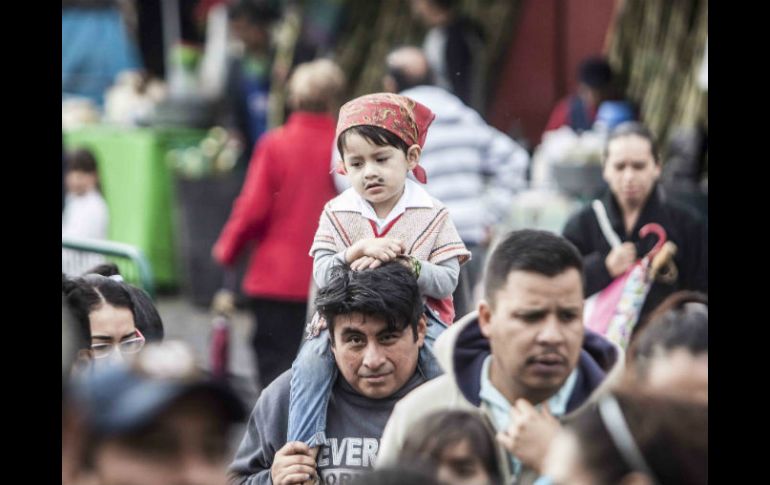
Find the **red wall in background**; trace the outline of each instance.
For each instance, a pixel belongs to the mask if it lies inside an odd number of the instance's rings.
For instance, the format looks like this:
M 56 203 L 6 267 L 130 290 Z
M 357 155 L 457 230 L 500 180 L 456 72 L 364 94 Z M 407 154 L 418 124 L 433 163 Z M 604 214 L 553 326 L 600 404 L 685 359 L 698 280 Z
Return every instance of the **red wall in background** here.
M 523 0 L 508 55 L 503 64 L 496 88 L 487 110 L 489 122 L 499 129 L 518 137 L 523 136 L 533 148 L 539 141 L 551 110 L 558 100 L 576 88 L 576 70 L 581 60 L 588 56 L 602 53 L 606 34 L 611 21 L 616 0 Z

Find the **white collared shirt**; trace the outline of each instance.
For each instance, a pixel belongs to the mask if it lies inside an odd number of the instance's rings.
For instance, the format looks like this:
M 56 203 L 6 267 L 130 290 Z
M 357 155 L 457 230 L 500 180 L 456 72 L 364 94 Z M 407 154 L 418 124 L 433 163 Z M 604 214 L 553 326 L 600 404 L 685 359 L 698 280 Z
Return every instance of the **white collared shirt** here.
M 430 208 L 434 207 L 433 201 L 427 192 L 416 182 L 406 178 L 404 191 L 397 203 L 387 216 L 381 219 L 376 214 L 371 204 L 367 201 L 351 187 L 347 189 L 338 197 L 333 210 L 348 210 L 358 212 L 364 217 L 372 221 L 377 225 L 378 229 L 382 229 L 399 216 L 403 214 L 407 208 Z

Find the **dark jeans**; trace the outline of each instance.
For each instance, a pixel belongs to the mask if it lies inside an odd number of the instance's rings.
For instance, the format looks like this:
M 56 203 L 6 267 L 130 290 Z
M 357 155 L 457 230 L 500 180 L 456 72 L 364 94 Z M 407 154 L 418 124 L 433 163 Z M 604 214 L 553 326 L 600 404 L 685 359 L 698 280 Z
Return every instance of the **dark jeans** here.
M 307 302 L 291 302 L 254 298 L 249 301 L 256 319 L 256 327 L 251 341 L 257 363 L 258 377 L 262 389 L 268 385 L 278 376 L 290 368 L 299 348 L 302 339 L 305 323 Z

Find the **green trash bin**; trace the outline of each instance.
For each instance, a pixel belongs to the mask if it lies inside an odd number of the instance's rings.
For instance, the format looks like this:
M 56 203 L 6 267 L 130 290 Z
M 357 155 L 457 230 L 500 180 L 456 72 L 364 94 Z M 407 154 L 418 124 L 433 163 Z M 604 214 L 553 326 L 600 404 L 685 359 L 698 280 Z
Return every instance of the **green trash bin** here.
M 109 209 L 110 220 L 109 239 L 137 246 L 146 257 L 153 269 L 155 286 L 159 289 L 176 289 L 179 283 L 179 271 L 176 251 L 174 201 L 175 197 L 171 170 L 166 162 L 166 155 L 171 149 L 196 146 L 205 135 L 205 131 L 185 128 L 140 128 L 103 125 L 95 125 L 65 133 L 65 145 L 68 149 L 83 147 L 90 149 L 97 159 L 102 190 Z

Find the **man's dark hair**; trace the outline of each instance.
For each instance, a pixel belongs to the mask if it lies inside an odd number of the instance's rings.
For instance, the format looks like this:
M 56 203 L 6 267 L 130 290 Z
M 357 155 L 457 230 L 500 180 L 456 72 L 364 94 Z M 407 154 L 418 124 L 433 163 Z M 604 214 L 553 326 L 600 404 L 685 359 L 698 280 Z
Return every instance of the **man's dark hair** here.
M 356 313 L 383 319 L 390 331 L 401 331 L 411 326 L 415 342 L 418 336 L 417 329 L 419 320 L 423 310 L 423 305 L 416 279 L 411 270 L 398 262 L 389 262 L 378 268 L 359 271 L 354 271 L 345 266 L 334 267 L 332 279 L 327 286 L 319 290 L 316 300 L 317 311 L 326 321 L 334 344 L 334 334 L 335 318 L 340 315 L 348 315 Z
M 67 153 L 66 160 L 67 171 L 79 171 L 93 174 L 97 174 L 97 163 L 95 157 L 89 149 L 80 148 Z
M 415 87 L 425 85 L 435 85 L 434 73 L 426 63 L 426 70 L 418 76 L 411 75 L 403 69 L 403 67 L 391 65 L 391 63 L 386 62 L 387 73 L 393 78 L 396 84 L 396 91 L 399 92 Z M 393 53 L 407 46 L 402 46 L 397 48 L 392 49 L 390 53 Z
M 434 85 L 434 80 L 432 72 L 429 68 L 422 76 L 409 76 L 403 69 L 393 66 L 388 66 L 387 71 L 390 76 L 395 80 L 397 92 L 400 92 L 415 87 L 425 85 Z
M 643 326 L 632 340 L 628 353 L 628 359 L 634 362 L 637 372 L 643 375 L 647 369 L 646 364 L 658 349 L 669 351 L 679 348 L 685 349 L 694 355 L 708 353 L 708 297 L 702 293 L 689 291 L 681 291 L 673 294 L 663 301 L 643 324 Z
M 255 25 L 269 25 L 276 21 L 280 18 L 280 14 L 279 10 L 266 0 L 237 0 L 229 9 L 229 18 L 232 20 L 242 18 Z
M 602 160 L 606 161 L 608 154 L 608 150 L 610 142 L 618 138 L 629 136 L 638 136 L 646 140 L 650 143 L 651 152 L 656 164 L 660 164 L 660 159 L 658 153 L 658 146 L 654 136 L 648 128 L 642 123 L 635 121 L 628 121 L 620 124 L 611 131 L 605 143 L 604 147 Z
M 580 82 L 594 89 L 601 90 L 605 90 L 611 85 L 612 79 L 612 69 L 604 57 L 590 57 L 581 62 L 578 71 L 578 77 Z
M 393 133 L 381 127 L 370 125 L 359 125 L 348 128 L 339 135 L 337 142 L 337 147 L 344 161 L 344 150 L 347 136 L 350 134 L 358 134 L 372 143 L 378 146 L 392 146 L 402 150 L 406 157 L 409 147 L 402 139 Z
M 494 305 L 496 292 L 505 286 L 508 276 L 513 271 L 527 271 L 537 273 L 549 277 L 557 276 L 570 268 L 574 268 L 582 275 L 583 265 L 581 256 L 576 247 L 566 239 L 554 233 L 541 230 L 526 229 L 511 232 L 496 246 L 487 263 L 484 289 L 486 297 L 490 305 Z

